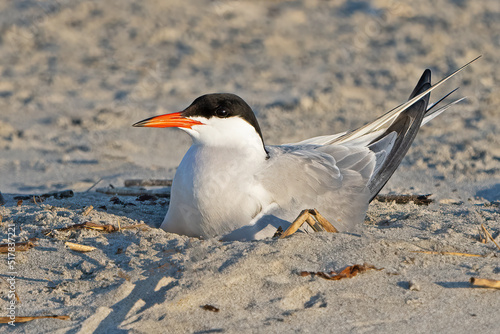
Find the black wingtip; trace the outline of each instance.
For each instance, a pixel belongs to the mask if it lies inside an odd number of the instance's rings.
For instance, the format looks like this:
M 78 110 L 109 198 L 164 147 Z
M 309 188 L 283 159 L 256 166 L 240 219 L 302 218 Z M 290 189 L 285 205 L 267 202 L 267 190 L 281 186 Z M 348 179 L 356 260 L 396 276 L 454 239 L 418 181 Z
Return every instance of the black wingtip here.
M 426 87 L 425 89 L 429 88 L 428 86 L 427 88 L 427 83 L 430 87 L 431 80 L 431 71 L 430 69 L 426 69 L 423 73 L 414 89 L 411 94 L 410 93 L 409 100 L 410 100 L 422 92 L 424 91 L 422 89 L 425 85 Z
M 397 138 L 391 151 L 384 162 L 379 172 L 371 180 L 368 186 L 372 196 L 370 202 L 378 194 L 398 167 L 404 157 L 408 151 L 419 129 L 426 111 L 430 96 L 430 93 L 428 93 L 410 107 L 403 111 L 385 132 L 369 144 L 374 144 L 388 135 L 393 132 L 397 133 Z M 426 69 L 414 89 L 409 98 L 410 100 L 422 93 L 431 88 L 431 71 Z

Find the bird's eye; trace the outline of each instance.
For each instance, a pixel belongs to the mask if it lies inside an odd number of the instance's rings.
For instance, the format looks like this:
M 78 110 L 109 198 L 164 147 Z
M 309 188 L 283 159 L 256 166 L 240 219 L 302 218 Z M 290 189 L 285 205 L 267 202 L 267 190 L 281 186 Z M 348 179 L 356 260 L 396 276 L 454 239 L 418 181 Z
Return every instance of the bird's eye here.
M 217 109 L 215 113 L 217 117 L 224 118 L 229 116 L 229 113 L 224 109 Z

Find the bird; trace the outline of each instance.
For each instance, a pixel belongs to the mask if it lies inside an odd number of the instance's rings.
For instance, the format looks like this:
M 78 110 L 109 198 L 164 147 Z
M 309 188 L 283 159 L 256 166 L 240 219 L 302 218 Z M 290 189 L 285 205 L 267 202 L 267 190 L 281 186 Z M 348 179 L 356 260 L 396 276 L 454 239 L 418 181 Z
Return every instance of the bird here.
M 426 69 L 406 102 L 359 128 L 351 131 L 311 138 L 295 143 L 279 145 L 266 145 L 257 118 L 249 105 L 239 96 L 228 93 L 213 93 L 198 97 L 183 111 L 151 117 L 133 124 L 134 127 L 179 128 L 191 136 L 192 142 L 176 171 L 171 188 L 171 196 L 168 211 L 160 227 L 167 232 L 193 237 L 210 238 L 217 237 L 223 240 L 257 240 L 272 237 L 278 227 L 286 228 L 303 209 L 315 208 L 341 232 L 358 232 L 362 227 L 369 204 L 381 190 L 395 171 L 408 151 L 420 127 L 463 99 L 456 100 L 440 108 L 435 107 L 459 88 L 453 90 L 433 104 L 429 104 L 430 93 L 481 56 L 479 56 L 435 84 L 431 86 L 431 71 Z

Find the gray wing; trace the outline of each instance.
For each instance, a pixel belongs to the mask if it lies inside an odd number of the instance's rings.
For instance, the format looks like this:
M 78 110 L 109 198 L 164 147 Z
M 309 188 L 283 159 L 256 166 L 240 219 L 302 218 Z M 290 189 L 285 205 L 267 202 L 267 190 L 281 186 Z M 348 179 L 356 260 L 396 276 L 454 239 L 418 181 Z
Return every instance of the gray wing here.
M 364 219 L 370 196 L 367 185 L 375 169 L 376 163 L 376 153 L 365 147 L 349 147 L 340 145 L 322 146 L 305 145 L 307 146 L 273 146 L 267 147 L 269 154 L 267 166 L 257 176 L 258 182 L 266 188 L 276 206 L 271 211 L 265 213 L 292 222 L 303 209 L 316 208 L 341 231 L 352 231 L 361 226 Z

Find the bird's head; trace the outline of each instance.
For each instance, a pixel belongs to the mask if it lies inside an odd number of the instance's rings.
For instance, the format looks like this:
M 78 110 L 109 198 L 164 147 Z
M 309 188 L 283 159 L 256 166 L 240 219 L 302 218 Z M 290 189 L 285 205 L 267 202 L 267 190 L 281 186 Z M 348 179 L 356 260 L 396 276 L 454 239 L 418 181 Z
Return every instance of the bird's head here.
M 152 117 L 134 124 L 133 127 L 156 127 L 160 128 L 171 127 L 177 127 L 187 132 L 193 139 L 194 143 L 209 146 L 216 146 L 229 147 L 246 145 L 247 146 L 259 146 L 264 148 L 263 140 L 261 130 L 254 113 L 247 103 L 239 97 L 233 94 L 217 94 L 209 94 L 196 98 L 193 103 L 183 111 Z

